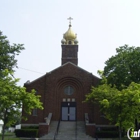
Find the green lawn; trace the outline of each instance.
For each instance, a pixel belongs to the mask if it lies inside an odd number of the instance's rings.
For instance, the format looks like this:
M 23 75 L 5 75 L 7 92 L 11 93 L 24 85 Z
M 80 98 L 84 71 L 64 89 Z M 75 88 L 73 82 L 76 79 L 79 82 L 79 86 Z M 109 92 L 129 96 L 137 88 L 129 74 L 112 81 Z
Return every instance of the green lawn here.
M 6 136 L 4 139 L 5 140 L 21 140 L 18 138 L 11 138 Z M 1 140 L 1 136 L 0 138 Z
M 5 133 L 5 135 L 4 140 L 20 140 L 18 137 L 17 139 L 14 133 Z M 0 140 L 2 139 L 2 134 L 0 134 Z
M 16 138 L 15 134 L 13 133 L 5 133 L 5 139 L 3 140 L 20 140 L 20 138 Z M 106 138 L 102 139 L 101 137 L 102 140 L 119 140 L 119 138 L 114 138 L 112 139 Z M 129 140 L 127 139 L 129 138 L 126 137 L 122 138 L 122 140 Z M 0 140 L 1 140 L 2 136 L 0 133 Z M 100 139 L 101 138 L 99 138 L 99 139 Z

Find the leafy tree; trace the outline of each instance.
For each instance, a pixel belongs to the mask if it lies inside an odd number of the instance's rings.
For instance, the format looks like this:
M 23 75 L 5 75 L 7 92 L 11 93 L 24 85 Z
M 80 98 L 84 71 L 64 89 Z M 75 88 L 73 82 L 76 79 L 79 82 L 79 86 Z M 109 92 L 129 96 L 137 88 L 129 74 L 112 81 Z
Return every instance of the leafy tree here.
M 106 66 L 104 68 L 104 75 L 107 79 L 108 83 L 112 85 L 116 85 L 116 87 L 120 90 L 124 89 L 122 88 L 127 88 L 131 82 L 140 83 L 140 73 L 139 75 L 140 67 L 140 47 L 133 47 L 135 46 L 129 47 L 127 44 L 116 49 L 116 55 L 110 58 L 105 62 Z
M 15 127 L 17 125 L 21 124 L 22 114 L 22 110 L 20 109 L 21 110 L 16 110 L 20 112 L 16 114 L 14 114 L 13 118 L 15 119 L 13 120 L 17 120 L 10 126 Z M 17 116 L 17 114 L 18 114 L 18 115 Z
M 140 47 L 136 47 L 132 46 L 130 48 L 127 44 L 116 49 L 116 52 L 117 54 L 108 59 L 105 63 L 106 65 L 104 69 L 104 76 L 107 78 L 108 84 L 115 85 L 120 90 L 121 90 L 128 87 L 128 86 L 131 82 L 140 83 L 140 73 L 139 75 L 140 67 Z M 136 129 L 138 129 L 138 121 L 136 118 L 135 123 Z
M 3 120 L 4 124 L 3 126 L 3 130 L 2 135 L 3 133 L 2 140 L 4 140 L 4 130 L 6 126 L 9 126 L 15 123 L 18 120 L 15 120 L 15 116 L 21 115 L 19 110 L 23 107 L 21 106 L 24 105 L 24 110 L 27 114 L 31 114 L 32 110 L 35 108 L 43 109 L 42 104 L 40 101 L 40 96 L 36 95 L 35 94 L 35 90 L 33 90 L 29 93 L 30 92 L 26 92 L 26 88 L 24 87 L 17 86 L 18 79 L 13 79 L 13 77 L 11 77 L 9 72 L 10 71 L 6 70 L 1 74 L 5 77 L 1 78 L 0 76 L 0 119 Z
M 7 37 L 3 35 L 1 31 L 0 32 L 0 77 L 2 73 L 1 74 L 2 70 L 8 69 L 9 71 L 13 71 L 13 69 L 16 65 L 17 67 L 17 59 L 16 61 L 15 57 L 17 54 L 18 56 L 21 51 L 22 50 L 24 49 L 23 44 L 16 44 L 10 45 L 10 43 L 7 39 Z
M 135 119 L 139 119 L 140 113 L 140 89 L 140 84 L 134 83 L 132 82 L 127 88 L 120 91 L 116 87 L 112 87 L 112 86 L 106 83 L 102 84 L 95 88 L 96 87 L 92 87 L 91 93 L 86 96 L 86 102 L 98 103 L 100 107 L 101 112 L 103 112 L 108 120 L 114 124 L 119 127 L 120 140 L 121 140 L 121 132 L 123 128 L 126 130 L 131 127 L 134 127 L 134 121 Z
M 103 74 L 101 72 L 100 74 L 102 77 L 102 85 L 100 85 L 96 88 L 93 87 L 92 90 L 91 94 L 87 95 L 86 97 L 86 101 L 90 101 L 94 103 L 98 103 L 100 106 L 101 111 L 105 114 L 106 118 L 110 120 L 113 124 L 116 124 L 120 129 L 120 133 L 122 128 L 126 129 L 130 127 L 134 126 L 134 120 L 139 120 L 140 112 L 140 89 L 140 73 L 139 75 L 140 67 L 140 47 L 133 47 L 135 46 L 129 47 L 127 44 L 116 49 L 116 55 L 111 57 L 105 62 L 106 66 L 105 66 Z M 120 138 L 121 140 L 121 136 L 120 134 Z

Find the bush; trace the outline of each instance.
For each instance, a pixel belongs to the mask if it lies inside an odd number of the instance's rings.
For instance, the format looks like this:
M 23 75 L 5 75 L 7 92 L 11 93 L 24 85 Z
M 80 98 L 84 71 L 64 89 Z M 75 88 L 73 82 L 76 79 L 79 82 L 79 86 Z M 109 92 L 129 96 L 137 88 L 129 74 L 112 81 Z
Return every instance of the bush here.
M 95 136 L 97 136 L 99 138 L 114 138 L 119 137 L 119 135 L 118 131 L 97 131 L 96 133 L 95 131 Z
M 33 138 L 38 137 L 38 130 L 36 129 L 18 129 L 16 130 L 15 131 L 15 135 L 18 137 L 28 137 Z
M 118 127 L 104 127 L 100 128 L 101 130 L 102 131 L 118 131 Z

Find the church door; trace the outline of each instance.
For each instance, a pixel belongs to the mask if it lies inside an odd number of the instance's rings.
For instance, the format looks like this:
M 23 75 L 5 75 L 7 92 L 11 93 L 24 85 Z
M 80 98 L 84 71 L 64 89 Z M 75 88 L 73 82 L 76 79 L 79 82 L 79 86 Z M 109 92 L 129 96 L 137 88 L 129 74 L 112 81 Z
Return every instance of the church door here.
M 61 120 L 64 121 L 75 121 L 76 119 L 76 103 L 74 102 L 62 102 L 61 111 Z

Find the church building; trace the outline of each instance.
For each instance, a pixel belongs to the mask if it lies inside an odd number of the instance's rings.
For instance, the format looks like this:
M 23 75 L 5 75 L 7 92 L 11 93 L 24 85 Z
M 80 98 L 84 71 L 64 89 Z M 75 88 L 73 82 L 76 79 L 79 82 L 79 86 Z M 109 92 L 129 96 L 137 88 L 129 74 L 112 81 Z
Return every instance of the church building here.
M 92 86 L 96 86 L 99 84 L 100 80 L 99 78 L 95 76 L 91 73 L 78 66 L 78 50 L 81 48 L 78 45 L 77 35 L 73 32 L 71 22 L 71 17 L 70 19 L 69 26 L 67 31 L 64 33 L 63 38 L 61 41 L 62 54 L 61 59 L 61 66 L 58 67 L 35 80 L 30 82 L 29 81 L 24 84 L 24 85 L 29 92 L 32 88 L 36 90 L 36 94 L 41 96 L 40 100 L 43 104 L 44 109 L 42 110 L 34 109 L 31 115 L 28 116 L 28 120 L 26 121 L 22 120 L 22 126 L 31 126 L 35 125 L 40 127 L 41 124 L 45 124 L 49 114 L 51 114 L 51 121 L 85 121 L 85 113 L 87 117 L 88 115 L 89 122 L 100 125 L 101 124 L 106 124 L 107 122 L 101 115 L 98 106 L 83 102 L 85 99 L 85 95 L 86 95 L 91 92 L 91 88 Z M 23 111 L 23 115 L 25 114 Z

